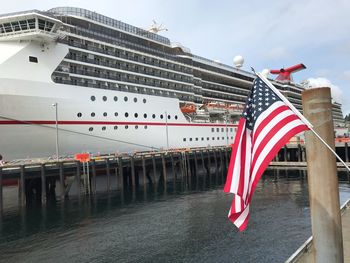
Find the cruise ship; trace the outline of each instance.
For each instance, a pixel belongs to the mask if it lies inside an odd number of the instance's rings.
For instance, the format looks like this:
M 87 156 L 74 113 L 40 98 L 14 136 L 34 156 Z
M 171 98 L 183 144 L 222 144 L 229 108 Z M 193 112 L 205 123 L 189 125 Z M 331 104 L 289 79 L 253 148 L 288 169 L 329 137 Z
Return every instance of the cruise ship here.
M 243 109 L 245 101 L 255 77 L 252 73 L 192 54 L 190 50 L 178 43 L 172 43 L 168 38 L 85 9 L 70 7 L 59 7 L 44 11 L 32 10 L 0 15 L 0 153 L 6 160 L 54 156 L 70 156 L 79 152 L 89 152 L 93 154 L 128 152 L 229 145 L 233 142 L 237 120 Z M 283 83 L 275 81 L 274 84 L 300 111 L 302 86 L 291 82 Z

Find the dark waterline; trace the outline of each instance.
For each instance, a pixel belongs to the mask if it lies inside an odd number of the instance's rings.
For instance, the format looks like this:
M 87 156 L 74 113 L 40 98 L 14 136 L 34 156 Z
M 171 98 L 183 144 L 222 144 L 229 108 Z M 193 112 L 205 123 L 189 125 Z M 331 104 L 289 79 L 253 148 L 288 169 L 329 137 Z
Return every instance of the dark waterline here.
M 64 203 L 57 202 L 48 203 L 46 207 L 34 206 L 24 209 L 10 208 L 3 214 L 0 224 L 0 262 L 284 262 L 311 234 L 307 182 L 301 171 L 284 171 L 277 172 L 272 170 L 267 172 L 258 185 L 251 206 L 251 218 L 247 230 L 241 233 L 227 220 L 227 214 L 233 195 L 222 193 L 222 182 L 209 186 L 200 182 L 189 189 L 178 183 L 175 192 L 170 183 L 166 193 L 164 191 L 156 192 L 152 189 L 146 194 L 141 191 L 133 194 L 114 191 L 109 194 L 100 194 L 90 198 L 72 199 Z M 348 181 L 340 184 L 340 193 L 341 203 L 350 198 L 350 187 Z M 340 173 L 341 179 L 348 180 L 348 174 Z

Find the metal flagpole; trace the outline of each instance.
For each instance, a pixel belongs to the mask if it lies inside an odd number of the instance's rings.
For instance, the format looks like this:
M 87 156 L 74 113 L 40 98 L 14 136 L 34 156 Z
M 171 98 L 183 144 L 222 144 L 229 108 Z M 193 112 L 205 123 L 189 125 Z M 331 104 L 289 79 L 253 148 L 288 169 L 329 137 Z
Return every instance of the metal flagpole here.
M 320 136 L 313 128 L 313 126 L 297 109 L 289 102 L 287 98 L 285 98 L 283 94 L 265 77 L 260 73 L 256 73 L 258 77 L 260 77 L 265 83 L 265 84 L 269 86 L 284 103 L 301 119 L 309 128 L 318 139 L 331 151 L 342 164 L 346 167 L 349 172 L 350 170 L 349 166 L 339 157 L 339 156 Z

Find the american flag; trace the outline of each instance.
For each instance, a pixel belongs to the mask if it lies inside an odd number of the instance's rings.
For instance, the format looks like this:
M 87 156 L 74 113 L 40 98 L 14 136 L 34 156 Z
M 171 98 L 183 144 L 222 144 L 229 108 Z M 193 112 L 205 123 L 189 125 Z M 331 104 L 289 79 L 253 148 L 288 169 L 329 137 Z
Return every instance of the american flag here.
M 254 82 L 251 92 L 249 96 L 239 123 L 234 143 L 232 146 L 232 152 L 224 191 L 235 194 L 228 216 L 231 221 L 242 231 L 247 227 L 249 216 L 249 207 L 253 194 L 255 188 L 264 171 L 282 146 L 286 144 L 291 137 L 309 128 L 291 109 L 275 92 L 258 76 Z

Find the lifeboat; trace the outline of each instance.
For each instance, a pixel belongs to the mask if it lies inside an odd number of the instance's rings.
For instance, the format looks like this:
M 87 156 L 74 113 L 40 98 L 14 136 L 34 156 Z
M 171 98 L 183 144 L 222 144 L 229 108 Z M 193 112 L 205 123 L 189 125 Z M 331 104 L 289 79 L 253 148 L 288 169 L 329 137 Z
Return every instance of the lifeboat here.
M 183 113 L 187 113 L 187 114 L 196 112 L 196 106 L 193 104 L 185 104 L 184 106 L 180 107 L 180 108 L 182 112 Z
M 244 105 L 240 104 L 232 104 L 227 106 L 227 110 L 230 115 L 238 115 L 242 114 L 242 112 L 244 109 Z
M 206 105 L 206 108 L 210 114 L 222 114 L 226 113 L 227 109 L 225 103 L 217 102 L 211 102 Z

